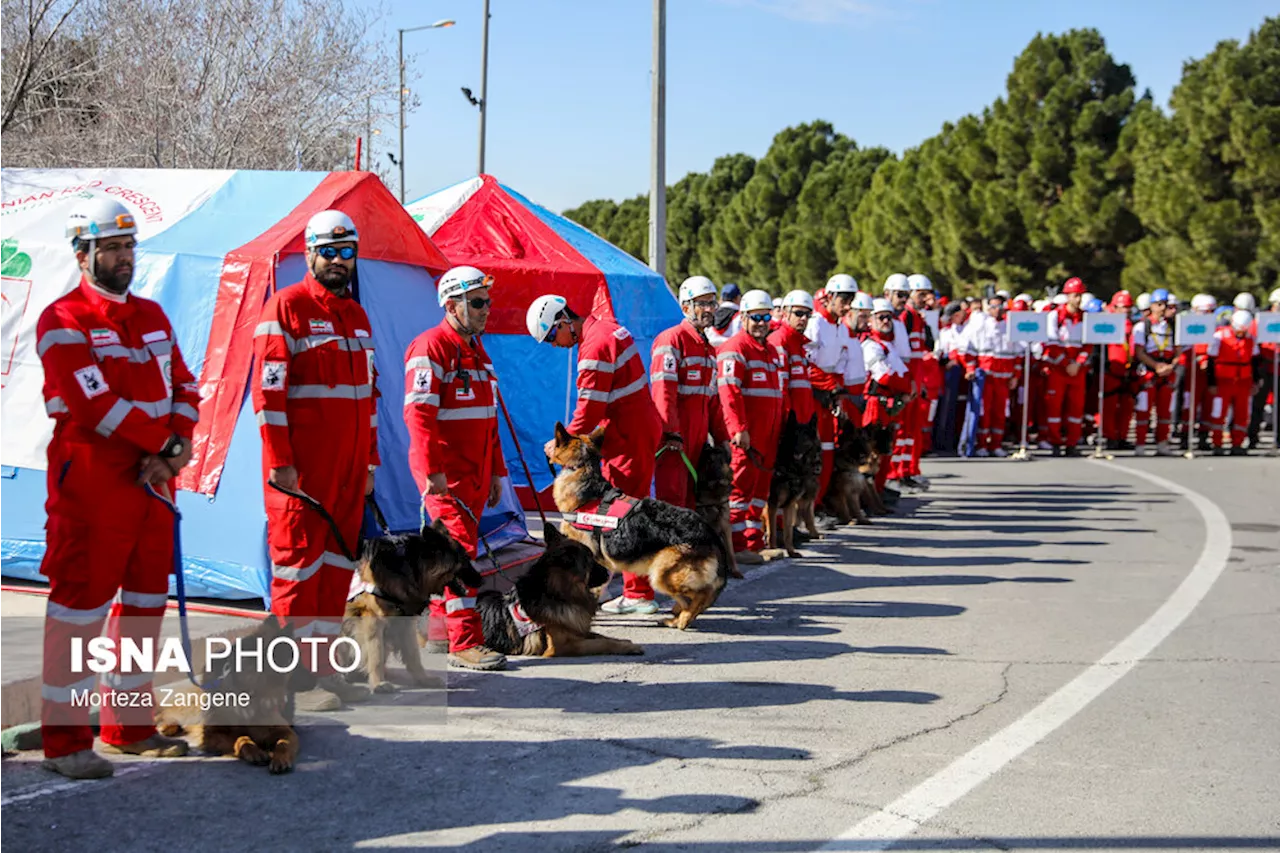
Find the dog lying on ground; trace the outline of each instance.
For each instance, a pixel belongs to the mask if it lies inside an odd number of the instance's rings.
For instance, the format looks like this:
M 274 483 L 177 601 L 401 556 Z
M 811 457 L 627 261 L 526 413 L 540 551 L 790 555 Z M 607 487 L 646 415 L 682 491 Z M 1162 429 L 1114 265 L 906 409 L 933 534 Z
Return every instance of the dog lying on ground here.
M 608 583 L 609 572 L 597 562 L 590 548 L 561 534 L 551 525 L 545 531 L 547 549 L 506 594 L 486 590 L 478 595 L 475 605 L 482 622 L 486 647 L 505 654 L 553 657 L 601 655 L 641 655 L 644 651 L 642 647 L 627 640 L 610 638 L 591 632 L 591 624 L 598 608 L 598 600 L 594 590 Z
M 729 576 L 733 578 L 745 577 L 738 568 L 733 548 L 729 504 L 732 483 L 731 451 L 727 445 L 712 443 L 703 449 L 697 468 L 698 476 L 695 499 L 696 510 L 722 538 L 729 562 Z
M 231 755 L 250 764 L 267 766 L 271 774 L 282 774 L 292 770 L 299 751 L 299 738 L 292 725 L 292 694 L 315 688 L 316 677 L 302 667 L 283 673 L 270 666 L 253 666 L 238 670 L 232 657 L 212 673 L 214 685 L 209 693 L 250 695 L 249 705 L 242 707 L 236 703 L 212 704 L 207 711 L 200 712 L 199 694 L 205 692 L 191 684 L 165 693 L 171 704 L 157 708 L 157 729 L 168 737 L 188 733 L 203 752 L 219 755 Z M 264 651 L 278 638 L 293 639 L 292 626 L 281 626 L 274 615 L 268 615 L 252 633 L 241 639 L 241 644 L 252 649 L 259 640 Z
M 597 561 L 613 572 L 627 572 L 647 576 L 654 588 L 672 597 L 675 603 L 666 625 L 683 630 L 718 597 L 727 580 L 729 562 L 723 539 L 697 512 L 648 498 L 632 499 L 610 486 L 601 473 L 600 448 L 604 427 L 585 437 L 571 435 L 557 422 L 550 461 L 563 467 L 552 488 L 557 509 L 566 516 L 560 531 L 590 548 Z
M 460 596 L 467 592 L 463 587 L 477 588 L 484 582 L 462 545 L 453 538 L 439 519 L 419 533 L 379 537 L 366 541 L 357 570 L 357 577 L 345 610 L 342 633 L 359 644 L 363 667 L 348 674 L 348 681 L 367 677 L 368 686 L 376 693 L 396 692 L 397 686 L 386 679 L 386 664 L 392 653 L 401 659 L 415 684 L 422 687 L 443 686 L 438 679 L 427 674 L 421 662 L 416 619 L 427 607 L 432 596 L 441 594 L 449 586 Z
M 799 423 L 791 411 L 783 428 L 771 482 L 764 522 L 764 536 L 767 549 L 777 548 L 779 538 L 789 557 L 798 557 L 800 553 L 794 546 L 794 532 L 801 505 L 808 501 L 810 508 L 816 495 L 822 463 L 821 441 L 818 431 L 816 413 L 807 423 Z M 781 538 L 778 534 L 777 519 L 780 512 L 782 516 Z M 808 531 L 811 535 L 817 532 L 815 527 Z

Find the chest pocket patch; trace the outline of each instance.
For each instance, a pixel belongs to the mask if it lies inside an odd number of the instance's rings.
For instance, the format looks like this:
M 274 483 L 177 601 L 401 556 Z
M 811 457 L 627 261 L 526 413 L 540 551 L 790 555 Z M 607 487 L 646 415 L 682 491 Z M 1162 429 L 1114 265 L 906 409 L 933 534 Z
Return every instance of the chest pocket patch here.
M 757 383 L 763 383 L 767 382 L 767 375 L 765 371 L 754 371 L 752 374 L 752 382 Z

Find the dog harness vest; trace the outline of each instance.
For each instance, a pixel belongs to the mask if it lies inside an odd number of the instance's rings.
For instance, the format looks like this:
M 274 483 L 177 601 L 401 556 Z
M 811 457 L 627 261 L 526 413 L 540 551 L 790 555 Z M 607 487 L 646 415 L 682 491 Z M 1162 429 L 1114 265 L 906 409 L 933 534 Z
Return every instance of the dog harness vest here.
M 518 600 L 513 600 L 508 602 L 507 608 L 520 637 L 523 638 L 542 629 L 544 627 L 530 618 Z
M 563 518 L 578 529 L 590 532 L 616 529 L 623 518 L 634 508 L 636 501 L 628 497 L 611 498 L 586 503 L 575 512 L 564 514 Z

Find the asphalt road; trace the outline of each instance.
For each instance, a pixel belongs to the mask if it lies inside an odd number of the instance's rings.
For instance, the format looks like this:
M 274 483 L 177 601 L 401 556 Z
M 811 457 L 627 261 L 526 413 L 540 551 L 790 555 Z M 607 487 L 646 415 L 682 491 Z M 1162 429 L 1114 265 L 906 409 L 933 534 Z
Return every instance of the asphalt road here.
M 645 644 L 643 659 L 520 660 L 506 674 L 451 673 L 447 724 L 391 728 L 325 726 L 304 731 L 301 765 L 285 778 L 222 758 L 132 763 L 110 781 L 68 784 L 40 771 L 36 754 L 3 761 L 3 846 L 13 850 L 334 850 L 400 848 L 476 851 L 594 851 L 626 847 L 699 853 L 880 849 L 894 843 L 906 849 L 1280 849 L 1280 460 L 1254 459 L 1155 459 L 926 462 L 935 487 L 923 498 L 903 500 L 904 514 L 870 528 L 846 529 L 797 560 L 763 567 L 731 586 L 695 630 L 680 635 L 637 616 L 600 619 L 600 630 Z M 1130 472 L 1149 472 L 1176 484 L 1174 491 Z

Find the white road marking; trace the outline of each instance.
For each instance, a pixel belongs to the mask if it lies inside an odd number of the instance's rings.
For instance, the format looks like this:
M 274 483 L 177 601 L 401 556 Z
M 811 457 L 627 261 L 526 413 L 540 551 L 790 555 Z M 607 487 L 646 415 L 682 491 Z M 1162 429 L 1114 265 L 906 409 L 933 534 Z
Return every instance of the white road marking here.
M 131 776 L 148 775 L 158 769 L 162 762 L 131 762 L 127 764 L 117 764 L 113 776 L 97 780 L 65 780 L 25 787 L 16 793 L 0 798 L 0 808 L 45 796 L 80 790 L 99 791 L 116 781 Z
M 1187 499 L 1202 516 L 1206 530 L 1205 544 L 1192 570 L 1165 603 L 1147 620 L 1090 667 L 1035 708 L 875 814 L 868 816 L 821 848 L 825 851 L 871 851 L 888 849 L 973 790 L 1070 719 L 1120 679 L 1170 635 L 1201 602 L 1226 567 L 1232 544 L 1230 524 L 1218 506 L 1197 492 L 1147 472 L 1109 464 L 1107 468 L 1143 479 Z

